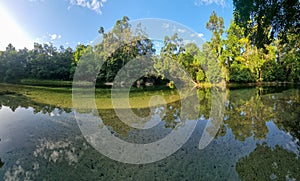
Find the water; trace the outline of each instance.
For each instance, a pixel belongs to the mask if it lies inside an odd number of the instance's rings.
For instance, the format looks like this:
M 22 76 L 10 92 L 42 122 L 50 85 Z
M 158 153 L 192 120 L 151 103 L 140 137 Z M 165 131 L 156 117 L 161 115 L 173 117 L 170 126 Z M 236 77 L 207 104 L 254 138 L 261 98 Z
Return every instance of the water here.
M 165 106 L 166 114 L 159 124 L 148 130 L 140 130 L 131 128 L 120 121 L 112 109 L 101 109 L 99 113 L 104 123 L 115 136 L 132 143 L 150 143 L 163 138 L 178 126 L 186 126 L 189 121 L 196 121 L 197 125 L 189 140 L 177 151 L 169 157 L 153 163 L 136 165 L 117 162 L 101 154 L 88 143 L 82 135 L 74 115 L 76 110 L 69 108 L 61 108 L 60 106 L 40 103 L 23 95 L 7 92 L 0 94 L 0 160 L 0 180 L 128 180 L 300 180 L 300 161 L 299 157 L 300 145 L 300 104 L 299 89 L 293 88 L 289 89 L 285 88 L 245 88 L 243 89 L 227 90 L 224 104 L 223 121 L 217 134 L 209 145 L 203 149 L 199 149 L 199 141 L 206 125 L 209 124 L 210 109 L 212 104 L 210 90 L 198 90 L 198 95 L 200 102 L 200 116 L 195 120 L 190 120 L 181 125 L 176 118 L 180 111 L 180 102 L 176 101 Z M 137 108 L 132 111 L 146 118 L 151 113 L 148 108 Z

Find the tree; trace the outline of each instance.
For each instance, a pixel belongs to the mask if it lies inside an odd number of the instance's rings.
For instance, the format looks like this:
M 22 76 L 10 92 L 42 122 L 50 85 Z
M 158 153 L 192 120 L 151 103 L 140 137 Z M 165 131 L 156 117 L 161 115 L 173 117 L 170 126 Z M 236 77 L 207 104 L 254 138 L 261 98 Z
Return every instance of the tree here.
M 170 37 L 166 36 L 164 40 L 164 45 L 161 50 L 160 56 L 155 63 L 155 68 L 159 75 L 164 79 L 167 77 L 173 79 L 173 83 L 175 81 L 183 83 L 192 83 L 196 85 L 201 82 L 205 82 L 205 75 L 199 61 L 200 51 L 199 47 L 194 43 L 184 44 L 183 40 L 179 37 L 177 33 Z
M 73 76 L 70 76 L 71 72 L 71 66 L 73 59 L 73 50 L 70 48 L 65 49 L 62 45 L 58 50 L 53 44 L 41 44 L 35 43 L 34 45 L 34 49 L 29 52 L 28 63 L 28 65 L 26 69 L 27 75 L 28 78 L 55 80 L 71 80 L 69 79 Z
M 25 76 L 25 69 L 27 65 L 28 50 L 26 48 L 22 50 L 18 51 L 15 48 L 12 44 L 9 44 L 4 52 L 1 53 L 0 68 L 0 72 L 2 72 L 0 79 L 1 81 L 10 82 L 17 82 L 17 81 Z
M 233 82 L 252 82 L 256 80 L 253 78 L 249 69 L 247 66 L 242 64 L 243 60 L 242 54 L 246 51 L 247 42 L 249 42 L 248 38 L 246 36 L 245 38 L 244 29 L 237 25 L 235 22 L 231 21 L 230 28 L 226 31 L 227 35 L 227 39 L 224 40 L 224 45 L 223 58 L 226 63 L 229 70 L 229 77 L 228 79 Z
M 299 19 L 300 13 L 300 2 L 297 0 L 250 0 L 246 1 L 242 0 L 233 0 L 234 10 L 234 18 L 236 23 L 245 29 L 245 33 L 250 36 L 251 42 L 259 48 L 265 48 L 265 46 L 271 43 L 273 39 L 277 37 L 285 42 L 286 42 L 286 38 L 289 33 L 298 34 L 300 33 L 300 28 L 299 30 L 300 23 Z M 292 29 L 292 32 L 287 32 Z
M 216 54 L 217 58 L 219 58 L 221 56 L 222 52 L 222 36 L 224 32 L 224 21 L 222 17 L 218 17 L 215 11 L 213 11 L 210 17 L 208 23 L 207 21 L 206 27 L 208 30 L 212 32 L 211 45 L 212 49 Z
M 77 45 L 77 46 L 73 54 L 71 66 L 70 71 L 70 75 L 72 78 L 76 70 L 76 68 L 80 59 L 84 53 L 85 53 L 88 46 L 81 44 Z
M 193 80 L 193 82 L 198 84 L 204 82 L 206 77 L 202 67 L 201 66 L 199 59 L 200 54 L 200 50 L 198 46 L 194 43 L 188 43 L 183 47 L 184 51 L 185 52 L 181 52 L 178 57 L 178 63 L 183 66 L 185 70 Z
M 103 81 L 109 82 L 113 81 L 119 70 L 127 63 L 131 60 L 140 56 L 150 55 L 154 54 L 155 50 L 154 51 L 152 42 L 146 35 L 142 30 L 142 29 L 140 24 L 135 30 L 137 31 L 132 31 L 131 26 L 129 22 L 129 18 L 125 16 L 121 20 L 117 20 L 111 32 L 105 33 L 103 27 L 100 27 L 98 32 L 102 35 L 103 39 L 101 43 L 100 43 L 104 50 L 99 53 L 103 56 L 104 63 L 100 71 L 99 78 Z
M 289 43 L 282 44 L 278 49 L 283 53 L 280 56 L 281 59 L 279 60 L 282 65 L 283 69 L 283 71 L 285 74 L 285 78 L 287 81 L 296 82 L 300 82 L 300 48 L 299 50 L 300 44 L 300 34 L 292 34 L 292 33 L 287 35 L 287 40 Z
M 210 45 L 211 50 L 215 55 L 216 61 L 220 64 L 221 68 L 221 79 L 226 79 L 224 80 L 229 81 L 228 70 L 227 72 L 228 67 L 228 63 L 225 60 L 222 55 L 223 51 L 223 43 L 222 36 L 224 32 L 224 21 L 222 17 L 218 17 L 214 10 L 210 17 L 208 23 L 207 21 L 206 27 L 208 30 L 212 32 L 211 42 L 208 42 L 209 47 Z M 215 63 L 213 62 L 208 63 L 215 69 L 216 67 Z M 213 61 L 215 60 L 210 60 Z

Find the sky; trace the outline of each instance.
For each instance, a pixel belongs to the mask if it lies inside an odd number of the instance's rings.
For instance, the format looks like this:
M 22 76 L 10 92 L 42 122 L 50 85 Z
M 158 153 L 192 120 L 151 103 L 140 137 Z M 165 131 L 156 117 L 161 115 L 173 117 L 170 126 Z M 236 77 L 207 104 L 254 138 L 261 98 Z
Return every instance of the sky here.
M 90 44 L 99 36 L 98 30 L 101 25 L 106 30 L 111 29 L 117 20 L 125 16 L 129 17 L 132 20 L 147 18 L 159 18 L 173 21 L 181 24 L 191 29 L 204 39 L 209 40 L 211 34 L 205 27 L 210 15 L 214 11 L 225 19 L 225 27 L 228 27 L 233 17 L 232 13 L 233 9 L 232 1 L 228 0 L 0 0 L 0 50 L 4 50 L 10 42 L 11 44 L 18 49 L 26 48 L 31 49 L 34 42 L 41 43 L 52 43 L 57 47 L 61 46 L 75 48 L 79 43 L 84 44 Z

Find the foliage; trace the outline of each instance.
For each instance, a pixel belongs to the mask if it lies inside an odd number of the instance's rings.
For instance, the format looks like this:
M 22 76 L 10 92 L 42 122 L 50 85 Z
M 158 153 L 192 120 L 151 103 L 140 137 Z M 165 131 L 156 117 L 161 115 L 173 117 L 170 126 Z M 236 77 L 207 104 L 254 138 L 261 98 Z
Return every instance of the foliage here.
M 32 80 L 58 80 L 71 81 L 76 70 L 79 78 L 101 84 L 113 81 L 120 70 L 132 60 L 138 60 L 155 67 L 149 73 L 138 79 L 140 85 L 149 82 L 156 84 L 166 84 L 168 78 L 173 80 L 175 84 L 181 81 L 192 83 L 197 86 L 207 84 L 217 84 L 221 82 L 234 83 L 246 83 L 255 82 L 260 83 L 264 81 L 280 82 L 285 81 L 296 83 L 300 81 L 300 42 L 299 23 L 295 18 L 299 11 L 299 2 L 283 0 L 278 1 L 262 0 L 241 1 L 235 0 L 234 21 L 231 21 L 229 28 L 225 29 L 223 19 L 213 11 L 205 27 L 212 32 L 211 40 L 206 42 L 200 47 L 194 43 L 187 43 L 176 33 L 170 37 L 166 36 L 159 55 L 155 53 L 154 45 L 145 32 L 141 24 L 133 30 L 127 16 L 116 22 L 111 32 L 106 32 L 102 26 L 98 31 L 102 37 L 102 41 L 94 46 L 80 44 L 74 49 L 61 47 L 57 48 L 51 44 L 43 44 L 35 43 L 32 50 L 25 49 L 16 50 L 12 44 L 8 45 L 5 51 L 0 51 L 0 81 L 18 83 L 23 79 L 28 80 L 23 82 L 35 84 Z M 132 66 L 125 76 L 136 75 L 140 69 L 136 66 Z M 288 7 L 287 2 L 293 6 Z M 278 19 L 273 18 L 283 15 Z M 79 64 L 81 69 L 77 70 Z
M 22 79 L 27 78 L 41 79 L 60 80 L 70 80 L 70 71 L 73 54 L 73 52 L 71 48 L 64 49 L 62 46 L 59 50 L 51 44 L 41 44 L 35 43 L 33 50 L 28 50 L 25 48 L 20 50 L 16 50 L 10 43 L 5 51 L 1 53 L 0 58 L 0 81 L 11 82 L 18 82 Z
M 267 144 L 257 144 L 255 150 L 247 156 L 239 159 L 236 166 L 236 170 L 242 180 L 271 180 L 275 179 L 282 180 L 300 180 L 299 172 L 299 168 L 300 160 L 296 154 L 285 149 L 277 145 L 272 148 L 270 148 Z
M 107 82 L 112 82 L 120 69 L 131 60 L 144 56 L 149 55 L 153 55 L 155 51 L 152 41 L 147 37 L 142 28 L 139 24 L 135 30 L 136 31 L 132 31 L 131 26 L 129 22 L 129 18 L 125 16 L 121 19 L 123 20 L 118 20 L 114 26 L 111 32 L 105 33 L 103 27 L 100 27 L 98 32 L 102 35 L 103 39 L 101 43 L 97 46 L 102 46 L 102 50 L 96 53 L 102 54 L 101 60 L 103 58 L 104 63 L 100 71 L 99 77 L 102 81 Z
M 54 80 L 48 80 L 32 79 L 21 79 L 20 83 L 24 85 L 30 85 L 41 86 L 58 87 L 72 87 L 72 81 L 68 81 Z
M 227 63 L 223 57 L 223 43 L 222 36 L 224 32 L 224 21 L 222 17 L 218 17 L 216 13 L 213 11 L 206 25 L 207 29 L 212 32 L 212 34 L 211 41 L 207 43 L 211 50 L 210 50 L 213 54 L 213 59 L 209 60 L 208 63 L 208 68 L 209 70 L 213 70 L 214 74 L 212 74 L 210 82 L 221 82 L 223 78 L 224 80 L 229 81 L 228 75 L 227 72 Z
M 235 8 L 234 11 L 234 18 L 236 23 L 245 29 L 245 33 L 250 36 L 251 42 L 259 48 L 263 48 L 267 45 L 271 43 L 274 38 L 278 38 L 282 40 L 286 43 L 286 39 L 287 35 L 291 33 L 296 34 L 300 34 L 299 30 L 300 23 L 299 19 L 300 11 L 300 2 L 297 0 L 275 0 L 277 1 L 269 0 L 250 0 L 246 1 L 242 0 L 234 0 L 233 4 Z

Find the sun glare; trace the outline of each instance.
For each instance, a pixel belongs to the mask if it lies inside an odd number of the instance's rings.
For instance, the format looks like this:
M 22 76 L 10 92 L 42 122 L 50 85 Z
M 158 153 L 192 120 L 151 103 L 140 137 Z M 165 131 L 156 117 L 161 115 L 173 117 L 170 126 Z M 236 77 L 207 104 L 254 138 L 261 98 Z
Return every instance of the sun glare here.
M 18 48 L 16 49 L 21 49 L 25 47 L 29 49 L 33 47 L 33 43 L 27 33 L 23 31 L 17 23 L 9 14 L 5 8 L 0 4 L 0 50 L 5 50 L 5 49 L 10 42 L 14 47 Z

